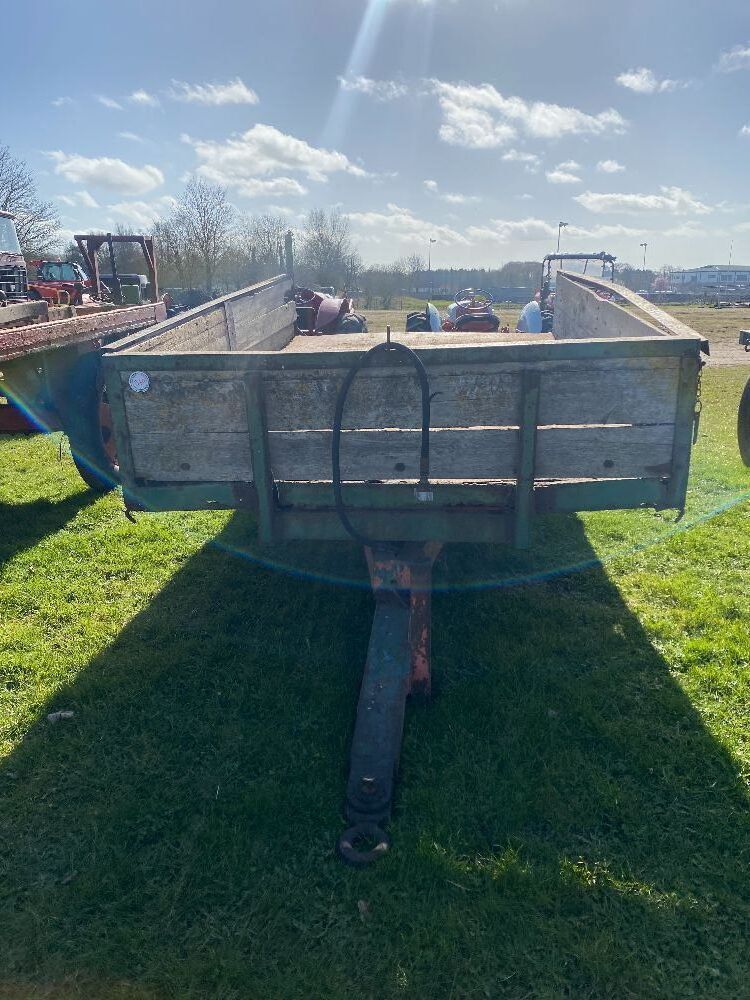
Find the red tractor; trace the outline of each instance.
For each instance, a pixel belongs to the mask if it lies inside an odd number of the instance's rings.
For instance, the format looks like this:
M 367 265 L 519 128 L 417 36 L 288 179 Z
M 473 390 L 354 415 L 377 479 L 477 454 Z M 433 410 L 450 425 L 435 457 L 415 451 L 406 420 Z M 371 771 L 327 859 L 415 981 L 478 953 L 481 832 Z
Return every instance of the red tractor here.
M 43 300 L 55 305 L 80 305 L 84 303 L 84 295 L 90 301 L 94 293 L 94 283 L 77 263 L 67 261 L 33 260 L 29 262 L 36 270 L 36 277 L 29 276 L 28 292 L 30 299 Z

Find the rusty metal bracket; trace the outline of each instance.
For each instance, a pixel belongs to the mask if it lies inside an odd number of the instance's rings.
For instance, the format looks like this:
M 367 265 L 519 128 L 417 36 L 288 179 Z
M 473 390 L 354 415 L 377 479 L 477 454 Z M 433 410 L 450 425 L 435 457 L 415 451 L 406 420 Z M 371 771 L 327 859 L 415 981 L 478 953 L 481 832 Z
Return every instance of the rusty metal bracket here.
M 390 818 L 402 739 L 406 700 L 409 694 L 427 701 L 431 688 L 431 581 L 432 567 L 441 547 L 439 543 L 382 545 L 365 549 L 376 606 L 360 694 L 351 751 L 345 810 L 347 818 L 353 825 L 339 838 L 338 851 L 343 860 L 355 866 L 363 866 L 386 854 L 390 842 L 382 827 Z M 359 842 L 368 840 L 375 845 L 369 850 L 359 849 Z

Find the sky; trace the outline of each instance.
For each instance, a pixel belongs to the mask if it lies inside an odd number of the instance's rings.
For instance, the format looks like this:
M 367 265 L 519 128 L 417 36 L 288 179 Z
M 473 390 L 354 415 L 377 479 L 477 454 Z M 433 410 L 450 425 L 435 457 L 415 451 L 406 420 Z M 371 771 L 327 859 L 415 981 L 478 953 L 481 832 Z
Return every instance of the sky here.
M 279 212 L 297 227 L 310 207 L 339 208 L 349 215 L 355 243 L 367 263 L 384 263 L 432 248 L 433 267 L 497 267 L 510 260 L 538 260 L 555 249 L 560 221 L 563 250 L 609 250 L 623 262 L 642 264 L 644 242 L 649 267 L 736 263 L 750 266 L 750 3 L 746 0 L 630 0 L 626 5 L 586 0 L 216 0 L 130 0 L 126 6 L 79 0 L 72 6 L 30 4 L 3 53 L 4 77 L 19 99 L 4 100 L 0 139 L 35 172 L 41 194 L 55 204 L 67 234 L 123 224 L 142 232 L 170 208 L 192 172 L 226 187 L 231 201 L 243 213 Z

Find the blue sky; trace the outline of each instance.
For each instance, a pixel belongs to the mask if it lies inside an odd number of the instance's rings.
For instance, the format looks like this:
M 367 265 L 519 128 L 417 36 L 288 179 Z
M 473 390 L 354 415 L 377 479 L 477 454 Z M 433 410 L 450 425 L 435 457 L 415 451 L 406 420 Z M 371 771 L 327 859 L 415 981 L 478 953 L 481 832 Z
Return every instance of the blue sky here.
M 497 266 L 511 259 L 539 259 L 555 247 L 558 221 L 568 221 L 564 249 L 608 249 L 624 261 L 638 262 L 647 241 L 649 265 L 723 263 L 750 263 L 750 4 L 746 1 L 631 0 L 627 5 L 590 0 L 218 0 L 204 5 L 166 0 L 130 0 L 126 6 L 79 0 L 72 8 L 34 4 L 14 26 L 14 45 L 3 53 L 4 70 L 19 99 L 4 102 L 1 141 L 30 163 L 43 195 L 55 202 L 67 231 L 101 228 L 121 222 L 141 230 L 179 194 L 187 174 L 194 171 L 227 187 L 240 212 L 281 211 L 296 226 L 308 208 L 338 205 L 351 216 L 353 232 L 365 261 L 384 262 L 425 249 L 431 235 L 436 266 Z

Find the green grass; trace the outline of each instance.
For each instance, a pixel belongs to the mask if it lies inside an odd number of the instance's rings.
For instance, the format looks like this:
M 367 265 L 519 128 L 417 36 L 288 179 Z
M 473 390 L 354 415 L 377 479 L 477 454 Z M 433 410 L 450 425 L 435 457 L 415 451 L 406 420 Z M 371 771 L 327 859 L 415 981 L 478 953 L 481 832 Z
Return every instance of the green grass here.
M 529 554 L 478 546 L 450 547 L 437 566 L 434 611 L 434 703 L 408 711 L 391 855 L 365 873 L 345 868 L 335 858 L 351 728 L 373 605 L 363 583 L 364 567 L 356 547 L 289 547 L 275 555 L 284 572 L 254 559 L 250 519 L 227 514 L 143 515 L 129 524 L 117 496 L 94 499 L 50 437 L 5 439 L 0 448 L 0 998 L 391 998 L 722 998 L 748 996 L 750 903 L 750 623 L 750 520 L 744 496 L 750 477 L 735 454 L 734 418 L 745 371 L 724 368 L 704 375 L 705 407 L 685 518 L 645 511 L 541 519 Z M 54 709 L 73 709 L 74 719 L 51 725 L 45 715 Z

